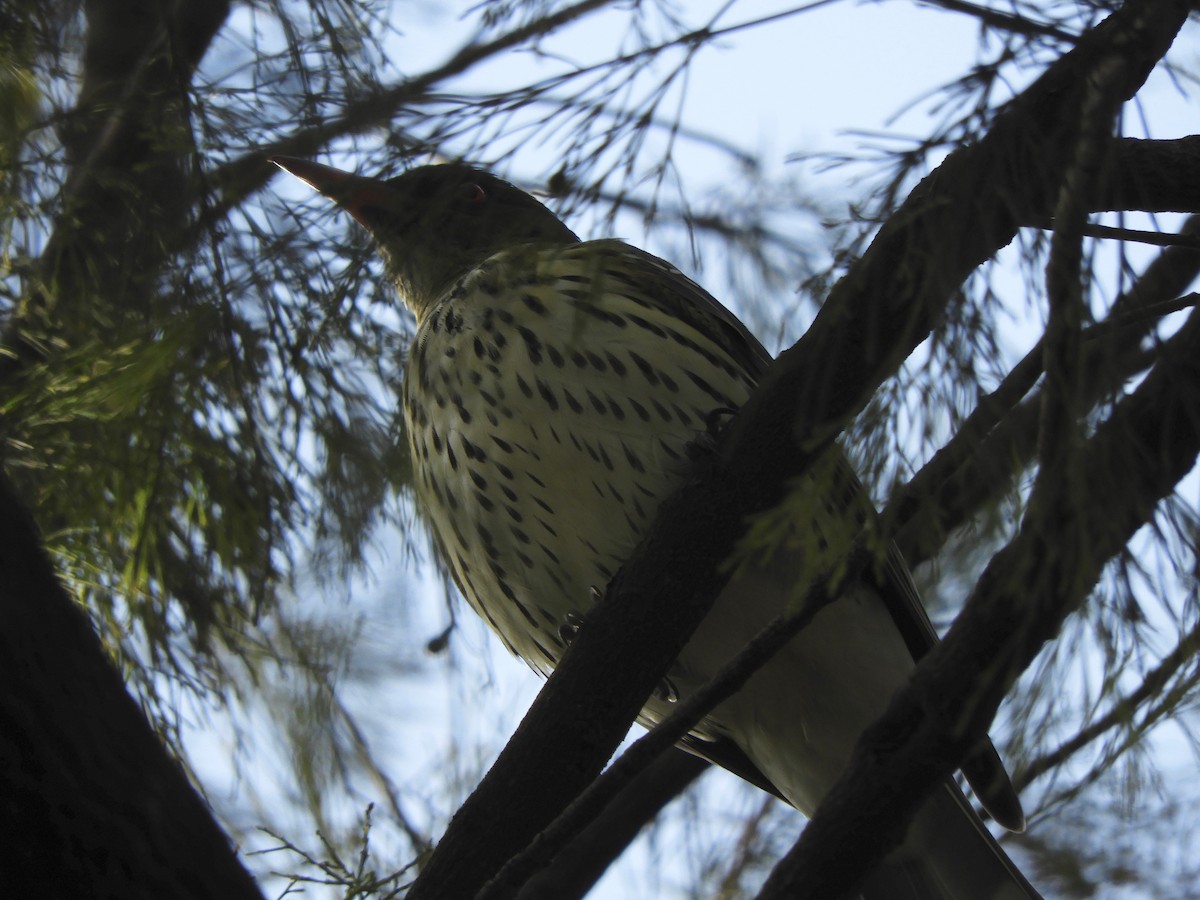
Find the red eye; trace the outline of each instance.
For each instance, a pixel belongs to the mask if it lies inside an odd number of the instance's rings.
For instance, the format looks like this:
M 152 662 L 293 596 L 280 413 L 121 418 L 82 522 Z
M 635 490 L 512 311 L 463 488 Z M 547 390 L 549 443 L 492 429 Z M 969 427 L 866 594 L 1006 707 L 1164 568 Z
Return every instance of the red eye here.
M 469 183 L 463 186 L 462 191 L 463 197 L 468 203 L 477 205 L 483 203 L 487 198 L 487 193 L 479 184 Z

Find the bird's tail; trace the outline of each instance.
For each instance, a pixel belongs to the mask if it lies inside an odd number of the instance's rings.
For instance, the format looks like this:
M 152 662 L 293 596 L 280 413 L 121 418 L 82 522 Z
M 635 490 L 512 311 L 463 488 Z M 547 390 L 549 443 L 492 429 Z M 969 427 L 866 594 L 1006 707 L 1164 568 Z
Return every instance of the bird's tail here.
M 861 890 L 861 900 L 1041 900 L 1040 894 L 1030 885 L 975 814 L 955 784 L 949 782 L 928 800 L 914 819 L 905 844 L 887 858 L 868 878 Z

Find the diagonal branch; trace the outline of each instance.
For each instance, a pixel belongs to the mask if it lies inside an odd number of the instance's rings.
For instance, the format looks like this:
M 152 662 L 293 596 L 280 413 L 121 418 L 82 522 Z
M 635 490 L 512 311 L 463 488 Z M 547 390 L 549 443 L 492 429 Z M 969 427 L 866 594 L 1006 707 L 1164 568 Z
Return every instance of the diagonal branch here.
M 626 848 L 644 826 L 710 767 L 708 762 L 683 750 L 675 749 L 658 757 L 634 777 L 590 823 L 563 848 L 556 851 L 548 864 L 524 886 L 519 899 L 548 898 L 566 900 L 584 896 L 609 866 Z
M 1102 147 L 1126 92 L 1129 71 L 1139 71 L 1142 61 L 1127 54 L 1131 46 L 1163 52 L 1188 12 L 1184 4 L 1142 2 L 1125 7 L 1131 18 L 1109 43 L 1095 46 L 1094 64 L 1083 74 L 1079 113 L 1073 117 L 1072 158 L 1063 175 L 1056 207 L 1056 231 L 1046 272 L 1050 314 L 1044 345 L 1045 380 L 1039 429 L 1040 468 L 1019 534 L 989 565 L 947 638 L 921 661 L 910 683 L 897 694 L 885 715 L 861 737 L 850 764 L 796 845 L 773 872 L 760 897 L 819 898 L 847 894 L 875 862 L 901 841 L 907 823 L 930 792 L 951 773 L 967 749 L 984 734 L 1007 690 L 1093 587 L 1106 560 L 1123 546 L 1153 507 L 1194 464 L 1200 443 L 1195 406 L 1199 315 L 1195 314 L 1134 397 L 1152 402 L 1175 399 L 1153 432 L 1132 429 L 1124 419 L 1131 403 L 1122 403 L 1090 444 L 1091 454 L 1083 458 L 1079 366 L 1083 304 L 1080 279 L 1087 194 L 1102 172 Z M 1113 459 L 1166 428 L 1175 432 L 1171 456 L 1155 440 L 1154 453 L 1127 460 L 1126 491 L 1113 489 Z M 1084 496 L 1107 510 L 1081 509 Z M 1122 18 L 1118 12 L 1089 38 Z
M 796 611 L 780 613 L 705 685 L 682 701 L 667 718 L 658 723 L 630 747 L 521 853 L 509 860 L 490 885 L 479 896 L 479 900 L 497 900 L 510 894 L 513 885 L 521 885 L 539 868 L 555 857 L 559 850 L 658 757 L 682 740 L 706 715 L 739 690 L 752 675 L 767 662 L 790 640 L 808 626 L 819 612 L 839 595 L 842 586 L 858 579 L 872 560 L 868 552 L 862 548 L 852 551 L 849 561 L 815 579 L 817 583 Z
M 949 534 L 1002 493 L 1031 460 L 1036 446 L 1037 395 L 1021 403 L 1042 375 L 1042 341 L 1038 342 L 994 391 L 982 398 L 955 435 L 911 480 L 894 493 L 883 519 L 896 522 L 898 544 L 909 563 L 915 565 L 933 556 Z M 1128 292 L 1116 299 L 1107 319 L 1085 332 L 1085 386 L 1087 407 L 1093 406 L 1154 360 L 1140 345 L 1166 310 L 1175 311 L 1172 302 L 1200 275 L 1200 253 L 1185 247 L 1172 247 L 1159 254 Z M 1179 233 L 1192 238 L 1200 235 L 1200 216 L 1192 216 Z
M 953 768 L 972 734 L 983 733 L 1013 676 L 996 677 L 1022 669 L 1056 633 L 1061 619 L 1085 597 L 1108 559 L 1119 552 L 1153 512 L 1155 506 L 1196 463 L 1200 439 L 1200 313 L 1193 313 L 1185 327 L 1163 346 L 1162 358 L 1134 393 L 1121 402 L 1086 445 L 1078 461 L 1079 479 L 1092 498 L 1092 508 L 1081 526 L 1050 538 L 1039 528 L 1026 528 L 994 557 L 944 641 L 923 660 L 909 685 L 897 694 L 884 718 L 865 734 L 842 780 L 830 793 L 797 846 L 776 872 L 782 892 L 762 896 L 815 897 L 837 896 L 839 887 L 823 879 L 830 846 L 839 848 L 836 858 L 850 867 L 864 866 L 863 834 L 902 816 Z M 812 892 L 787 893 L 789 884 L 806 873 L 812 878 Z M 895 748 L 886 758 L 870 754 L 871 746 Z M 847 813 L 853 813 L 853 839 L 847 845 Z M 1065 585 L 1047 569 L 1071 575 Z M 1029 620 L 1029 609 L 1043 614 Z

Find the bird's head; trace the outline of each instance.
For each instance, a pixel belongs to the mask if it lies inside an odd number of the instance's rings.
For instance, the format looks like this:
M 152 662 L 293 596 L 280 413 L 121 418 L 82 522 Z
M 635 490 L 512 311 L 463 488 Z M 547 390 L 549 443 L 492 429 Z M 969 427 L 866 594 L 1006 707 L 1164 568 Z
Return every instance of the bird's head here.
M 418 167 L 388 181 L 363 177 L 305 160 L 288 157 L 273 157 L 271 161 L 334 200 L 370 231 L 405 302 L 420 316 L 460 278 L 500 250 L 527 243 L 567 244 L 579 239 L 549 210 L 529 194 L 488 173 L 458 163 Z

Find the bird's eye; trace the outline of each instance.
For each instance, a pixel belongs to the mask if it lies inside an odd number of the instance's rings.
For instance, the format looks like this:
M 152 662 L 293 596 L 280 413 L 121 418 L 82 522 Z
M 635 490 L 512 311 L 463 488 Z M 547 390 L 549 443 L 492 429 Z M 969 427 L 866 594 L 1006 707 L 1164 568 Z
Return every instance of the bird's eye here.
M 477 205 L 482 204 L 487 198 L 487 193 L 480 185 L 473 183 L 469 183 L 463 186 L 462 191 L 463 198 L 467 203 Z

